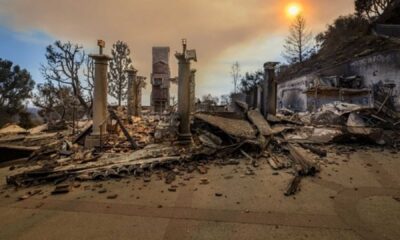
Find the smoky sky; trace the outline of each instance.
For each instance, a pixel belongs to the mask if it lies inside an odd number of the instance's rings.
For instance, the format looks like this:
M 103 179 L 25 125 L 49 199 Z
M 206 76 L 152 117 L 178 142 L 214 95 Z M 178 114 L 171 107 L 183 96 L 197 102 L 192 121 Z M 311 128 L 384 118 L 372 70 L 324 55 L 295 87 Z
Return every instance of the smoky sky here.
M 188 48 L 196 48 L 199 61 L 194 66 L 197 70 L 197 85 L 200 93 L 207 92 L 201 87 L 208 86 L 226 73 L 225 84 L 229 84 L 229 67 L 220 70 L 217 66 L 232 61 L 249 61 L 253 57 L 269 59 L 278 57 L 268 55 L 268 49 L 275 49 L 283 47 L 278 43 L 260 47 L 264 50 L 257 56 L 240 55 L 241 48 L 247 48 L 256 39 L 266 39 L 286 34 L 290 21 L 285 14 L 285 6 L 292 2 L 301 4 L 310 29 L 316 33 L 320 31 L 336 17 L 352 12 L 354 2 L 350 0 L 338 0 L 334 1 L 322 0 L 282 1 L 260 0 L 111 0 L 0 0 L 0 23 L 17 31 L 39 31 L 44 32 L 54 38 L 83 44 L 87 48 L 95 50 L 97 39 L 104 39 L 106 43 L 106 53 L 110 50 L 112 43 L 118 40 L 123 40 L 130 46 L 135 67 L 139 70 L 139 74 L 149 77 L 151 69 L 151 46 L 171 46 L 171 72 L 176 75 L 176 62 L 172 54 L 181 48 L 180 43 L 182 38 L 188 39 Z M 237 59 L 230 59 L 233 48 Z M 249 47 L 256 49 L 257 45 Z

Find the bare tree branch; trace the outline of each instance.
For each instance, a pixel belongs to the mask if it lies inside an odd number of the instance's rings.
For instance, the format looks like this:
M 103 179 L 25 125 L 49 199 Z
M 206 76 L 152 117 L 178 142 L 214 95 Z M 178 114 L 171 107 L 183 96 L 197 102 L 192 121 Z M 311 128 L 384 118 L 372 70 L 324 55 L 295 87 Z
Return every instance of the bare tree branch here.
M 83 50 L 83 47 L 79 45 L 70 43 L 71 42 L 63 43 L 60 41 L 56 41 L 53 45 L 49 45 L 46 49 L 46 54 L 47 64 L 41 66 L 41 71 L 44 78 L 49 81 L 53 81 L 58 83 L 60 88 L 64 85 L 70 86 L 72 91 L 73 96 L 77 98 L 80 104 L 85 110 L 88 113 L 90 113 L 90 107 L 87 102 L 86 98 L 91 98 L 86 96 L 91 95 L 91 91 L 85 94 L 82 90 L 82 83 L 80 79 L 81 67 L 85 62 L 88 57 Z
M 238 82 L 241 76 L 240 72 L 241 70 L 240 71 L 240 66 L 238 62 L 236 60 L 236 62 L 232 64 L 231 69 L 231 75 L 233 79 L 234 87 L 234 93 L 236 93 L 238 89 Z
M 293 63 L 302 62 L 311 55 L 313 48 L 312 38 L 312 34 L 306 28 L 306 22 L 304 18 L 300 15 L 296 17 L 296 18 L 292 24 L 289 29 L 289 36 L 285 39 L 283 56 L 286 58 L 289 63 Z

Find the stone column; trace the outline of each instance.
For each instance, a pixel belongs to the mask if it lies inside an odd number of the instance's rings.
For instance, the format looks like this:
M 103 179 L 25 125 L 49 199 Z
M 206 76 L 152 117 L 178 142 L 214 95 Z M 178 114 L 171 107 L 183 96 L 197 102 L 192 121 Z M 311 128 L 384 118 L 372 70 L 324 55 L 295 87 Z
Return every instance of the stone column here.
M 190 77 L 191 73 L 190 68 L 190 60 L 196 60 L 194 49 L 189 52 L 186 49 L 186 40 L 183 40 L 183 49 L 182 53 L 176 53 L 175 56 L 177 59 L 179 64 L 178 79 L 178 110 L 180 125 L 179 123 L 179 128 L 178 139 L 181 144 L 191 144 L 192 141 L 190 127 Z
M 192 113 L 196 111 L 195 106 L 196 102 L 195 91 L 195 85 L 196 87 L 195 81 L 195 77 L 196 69 L 192 69 L 191 71 L 190 78 L 190 112 Z
M 127 109 L 128 119 L 131 119 L 132 116 L 138 116 L 136 100 L 137 98 L 137 90 L 138 86 L 137 81 L 137 70 L 132 67 L 134 66 L 130 66 L 124 71 L 127 73 L 128 77 L 128 90 Z
M 257 85 L 257 91 L 256 98 L 257 96 L 256 103 L 256 107 L 261 113 L 262 105 L 262 87 L 259 85 Z
M 102 53 L 105 43 L 102 41 L 97 41 L 100 48 L 99 54 L 95 54 L 89 55 L 94 61 L 95 67 L 94 88 L 93 109 L 93 127 L 92 134 L 86 140 L 85 145 L 90 148 L 100 146 L 101 140 L 100 136 L 103 136 L 107 134 L 106 128 L 107 114 L 108 109 L 107 108 L 108 83 L 107 79 L 108 61 L 112 59 L 112 58 Z
M 137 112 L 138 116 L 141 116 L 142 110 L 142 103 L 141 105 L 142 99 L 142 90 L 145 86 L 145 83 L 146 77 L 142 76 L 137 76 L 138 88 L 137 87 L 136 104 Z
M 276 115 L 277 93 L 277 83 L 275 77 L 275 66 L 279 63 L 277 62 L 266 62 L 264 65 L 264 78 L 263 91 L 264 95 L 263 100 L 263 111 L 265 118 L 269 114 Z

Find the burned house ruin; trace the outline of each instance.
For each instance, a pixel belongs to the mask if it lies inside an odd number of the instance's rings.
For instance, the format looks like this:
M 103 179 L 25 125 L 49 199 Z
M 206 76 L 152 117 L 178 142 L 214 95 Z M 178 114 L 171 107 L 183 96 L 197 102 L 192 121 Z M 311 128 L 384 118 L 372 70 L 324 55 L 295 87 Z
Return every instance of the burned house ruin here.
M 338 101 L 357 104 L 367 107 L 373 107 L 381 104 L 385 101 L 390 101 L 393 107 L 396 111 L 400 111 L 400 67 L 399 63 L 400 59 L 400 50 L 393 50 L 391 51 L 380 52 L 365 56 L 334 66 L 300 75 L 282 75 L 279 77 L 277 101 L 277 105 L 278 109 L 288 109 L 299 112 L 314 111 L 323 105 L 331 102 Z

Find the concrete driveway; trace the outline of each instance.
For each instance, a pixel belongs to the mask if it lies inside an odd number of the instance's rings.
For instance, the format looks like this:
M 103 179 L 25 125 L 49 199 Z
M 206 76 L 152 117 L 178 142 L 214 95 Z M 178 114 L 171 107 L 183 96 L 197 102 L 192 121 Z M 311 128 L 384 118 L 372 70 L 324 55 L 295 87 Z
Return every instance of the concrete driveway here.
M 0 239 L 190 239 L 319 239 L 342 239 L 395 240 L 400 238 L 400 154 L 377 148 L 366 148 L 348 152 L 338 151 L 335 146 L 327 146 L 328 155 L 318 176 L 303 179 L 300 192 L 290 197 L 284 197 L 283 192 L 292 176 L 286 170 L 274 172 L 266 162 L 261 162 L 254 175 L 244 174 L 250 166 L 245 158 L 240 165 L 230 166 L 209 165 L 208 174 L 191 173 L 180 176 L 171 184 L 179 186 L 175 192 L 168 190 L 170 186 L 153 174 L 150 182 L 144 182 L 142 178 L 130 178 L 97 182 L 83 182 L 75 185 L 70 193 L 62 195 L 50 195 L 55 186 L 50 185 L 19 189 L 5 186 L 5 176 L 13 173 L 6 168 L 0 169 Z M 20 196 L 40 188 L 41 193 L 24 200 L 17 200 Z M 208 180 L 209 184 L 202 184 L 204 178 Z

